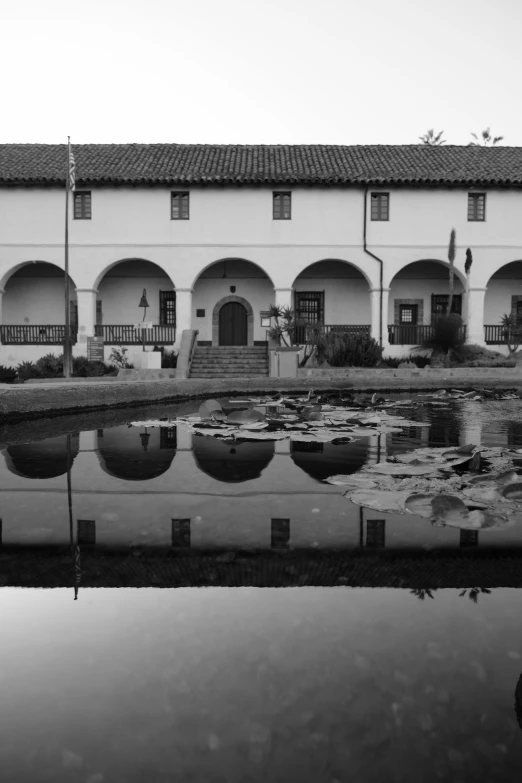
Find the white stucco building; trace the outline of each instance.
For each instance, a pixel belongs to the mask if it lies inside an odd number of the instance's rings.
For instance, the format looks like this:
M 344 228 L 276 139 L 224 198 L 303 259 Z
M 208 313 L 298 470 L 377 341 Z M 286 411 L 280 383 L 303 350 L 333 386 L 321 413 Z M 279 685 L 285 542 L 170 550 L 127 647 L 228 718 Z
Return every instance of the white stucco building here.
M 455 304 L 467 327 L 467 341 L 502 348 L 500 318 L 511 311 L 522 323 L 522 148 L 504 147 L 357 146 L 125 145 L 75 145 L 76 191 L 70 196 L 69 255 L 72 330 L 75 354 L 85 353 L 88 336 L 104 336 L 106 359 L 111 345 L 141 346 L 141 335 L 132 326 L 142 320 L 141 297 L 146 290 L 149 345 L 179 346 L 181 331 L 196 328 L 201 345 L 250 345 L 266 343 L 266 322 L 263 315 L 271 303 L 291 306 L 304 321 L 369 330 L 385 349 L 385 355 L 406 355 L 433 314 L 445 309 L 448 293 L 448 245 L 451 228 L 456 229 Z M 64 248 L 66 147 L 62 145 L 9 145 L 0 145 L 0 364 L 9 366 L 62 349 L 65 318 L 64 295 Z M 468 294 L 464 266 L 468 247 L 473 255 Z

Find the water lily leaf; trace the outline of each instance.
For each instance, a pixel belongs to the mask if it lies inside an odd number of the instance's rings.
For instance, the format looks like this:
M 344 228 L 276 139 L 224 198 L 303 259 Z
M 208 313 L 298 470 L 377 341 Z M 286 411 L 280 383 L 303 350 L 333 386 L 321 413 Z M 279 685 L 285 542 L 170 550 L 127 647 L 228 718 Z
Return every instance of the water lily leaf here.
M 311 410 L 304 410 L 300 414 L 303 420 L 308 421 L 322 421 L 324 417 L 323 413 L 319 411 Z
M 217 421 L 224 421 L 228 418 L 224 411 L 220 410 L 214 410 L 212 411 L 211 412 L 211 418 Z
M 501 495 L 507 500 L 514 501 L 518 501 L 522 500 L 522 482 L 515 482 L 506 484 L 501 491 Z
M 436 475 L 437 471 L 440 467 L 439 465 L 427 464 L 413 465 L 415 466 L 387 463 L 378 463 L 378 464 L 367 467 L 366 472 L 378 473 L 393 476 L 415 476 L 433 474 L 431 475 Z
M 475 445 L 471 444 L 466 445 L 456 449 L 452 449 L 443 453 L 448 456 L 449 459 L 454 455 L 460 455 L 469 454 L 471 455 L 476 447 Z
M 344 475 L 340 474 L 329 477 L 324 480 L 328 483 L 336 485 L 345 486 L 354 489 L 366 489 L 377 488 L 378 486 L 377 482 L 368 478 L 354 474 L 355 475 Z
M 348 498 L 355 504 L 379 511 L 400 513 L 404 513 L 406 500 L 411 493 L 407 491 L 379 490 L 358 490 L 354 491 L 348 491 L 344 496 Z
M 199 413 L 202 418 L 210 418 L 213 411 L 222 411 L 222 406 L 217 400 L 211 399 L 205 401 L 201 404 L 199 409 Z
M 406 498 L 404 505 L 406 510 L 410 513 L 426 518 L 431 519 L 433 516 L 432 500 L 435 495 L 419 494 L 413 494 Z
M 478 485 L 478 486 L 469 488 L 462 490 L 462 494 L 468 498 L 482 503 L 493 502 L 497 502 L 502 499 L 498 489 L 494 486 L 490 486 Z
M 466 521 L 470 513 L 476 512 L 469 512 L 464 502 L 455 496 L 451 495 L 440 494 L 435 496 L 432 501 L 433 517 L 437 518 L 448 524 L 459 524 Z
M 226 421 L 227 424 L 242 424 L 251 423 L 259 421 L 265 421 L 266 419 L 265 415 L 259 411 L 250 409 L 244 410 L 234 411 L 227 416 Z
M 502 473 L 496 477 L 496 481 L 498 484 L 505 485 L 512 483 L 518 482 L 520 478 L 516 471 L 509 470 Z
M 240 429 L 255 430 L 259 430 L 263 429 L 268 428 L 268 423 L 260 421 L 255 422 L 251 422 L 240 425 Z

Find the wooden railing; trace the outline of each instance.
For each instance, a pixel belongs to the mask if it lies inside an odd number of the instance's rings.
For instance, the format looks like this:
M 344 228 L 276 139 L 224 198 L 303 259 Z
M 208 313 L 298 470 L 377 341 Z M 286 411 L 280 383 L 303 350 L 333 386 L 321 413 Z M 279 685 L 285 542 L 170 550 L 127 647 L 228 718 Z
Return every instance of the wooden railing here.
M 498 325 L 484 325 L 484 339 L 487 345 L 495 345 L 506 344 L 507 341 L 512 344 L 522 343 L 522 326 L 514 327 L 509 330 L 509 340 L 506 341 L 506 335 L 507 331 L 505 327 L 500 324 Z
M 308 330 L 320 329 L 323 334 L 327 334 L 331 332 L 338 332 L 354 334 L 370 334 L 371 330 L 371 325 L 339 324 L 326 324 L 304 323 L 295 325 L 294 342 L 297 344 L 305 344 L 309 338 Z
M 4 325 L 0 326 L 0 342 L 5 345 L 39 345 L 43 344 L 52 345 L 63 345 L 65 337 L 65 325 L 27 325 Z M 70 326 L 70 333 L 71 344 L 75 344 L 77 341 L 78 326 Z
M 430 325 L 388 325 L 388 337 L 390 345 L 418 345 L 422 344 L 424 340 L 429 338 L 432 334 L 433 327 Z M 463 338 L 465 338 L 466 330 L 465 324 L 460 327 Z
M 150 329 L 143 330 L 139 329 L 135 329 L 133 325 L 104 325 L 95 325 L 95 336 L 103 337 L 105 343 L 111 345 L 171 345 L 175 342 L 176 332 L 176 327 L 171 325 L 155 325 Z

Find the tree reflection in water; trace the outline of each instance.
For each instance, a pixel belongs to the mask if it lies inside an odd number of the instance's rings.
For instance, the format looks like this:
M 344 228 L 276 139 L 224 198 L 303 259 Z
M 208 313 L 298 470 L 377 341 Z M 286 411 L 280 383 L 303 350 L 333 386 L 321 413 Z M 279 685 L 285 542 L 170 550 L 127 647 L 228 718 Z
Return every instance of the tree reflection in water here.
M 274 454 L 275 446 L 274 442 L 242 442 L 230 444 L 215 438 L 204 436 L 193 436 L 193 451 L 195 460 L 200 470 L 219 481 L 231 483 L 257 479 L 270 462 Z

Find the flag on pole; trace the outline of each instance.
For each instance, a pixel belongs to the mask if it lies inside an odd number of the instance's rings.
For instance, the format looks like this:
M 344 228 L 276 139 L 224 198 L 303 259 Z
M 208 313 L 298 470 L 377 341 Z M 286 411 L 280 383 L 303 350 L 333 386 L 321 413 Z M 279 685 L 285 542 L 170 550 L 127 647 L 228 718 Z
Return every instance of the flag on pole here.
M 75 178 L 76 168 L 74 156 L 69 144 L 69 187 L 71 191 L 75 191 Z
M 74 589 L 75 597 L 77 601 L 79 585 L 80 587 L 82 573 L 81 572 L 81 564 L 80 549 L 78 545 L 76 545 L 74 552 L 75 581 L 75 591 Z

